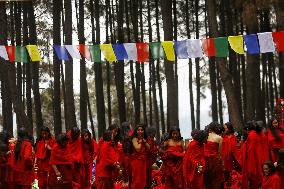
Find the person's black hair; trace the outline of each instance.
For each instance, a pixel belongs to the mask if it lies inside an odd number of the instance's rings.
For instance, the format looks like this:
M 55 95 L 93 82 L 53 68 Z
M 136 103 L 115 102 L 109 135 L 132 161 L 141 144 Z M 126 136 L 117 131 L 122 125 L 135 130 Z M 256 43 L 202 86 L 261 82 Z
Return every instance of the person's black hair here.
M 138 134 L 137 133 L 138 128 L 142 128 L 144 130 L 144 134 L 143 138 L 146 139 L 147 137 L 145 127 L 146 129 L 146 125 L 144 124 L 138 124 L 135 128 L 133 133 L 133 137 L 131 138 L 138 138 Z
M 4 131 L 0 132 L 0 139 L 3 143 L 8 144 L 9 143 L 9 139 L 13 137 L 12 136 L 7 130 L 2 130 Z
M 182 135 L 181 137 L 180 128 L 176 126 L 174 126 L 170 128 L 169 135 L 170 140 L 172 138 L 172 134 L 175 130 L 176 131 L 179 133 L 179 137 L 178 140 L 182 140 L 183 139 Z
M 225 134 L 231 135 L 229 134 L 234 134 L 235 130 L 234 132 L 234 128 L 231 122 L 228 122 L 224 124 L 224 126 L 225 124 L 228 130 L 228 133 Z
M 129 138 L 129 135 L 128 134 L 130 130 L 130 124 L 127 122 L 123 122 L 121 125 L 120 132 L 120 136 L 122 137 L 120 137 L 123 142 L 124 140 Z
M 60 146 L 62 146 L 64 142 L 68 142 L 69 138 L 67 134 L 65 133 L 61 133 L 61 135 L 60 133 L 56 139 L 57 144 Z
M 262 127 L 255 121 L 248 121 L 246 124 L 245 129 L 249 131 L 252 131 L 253 130 L 257 132 L 258 133 L 260 133 L 262 131 Z
M 207 140 L 208 136 L 208 132 L 204 130 L 193 130 L 191 134 L 192 138 L 197 141 L 197 142 L 202 143 Z
M 161 137 L 160 141 L 160 145 L 164 144 L 163 143 L 169 139 L 169 133 L 164 133 Z
M 155 137 L 156 133 L 156 129 L 153 127 L 147 127 L 146 130 L 146 136 L 149 137 Z
M 28 133 L 25 128 L 21 127 L 18 131 L 17 144 L 16 142 L 15 153 L 15 159 L 17 160 L 19 157 L 20 152 L 23 140 L 30 140 L 30 138 L 28 134 Z
M 103 140 L 106 141 L 111 141 L 112 139 L 112 134 L 111 130 L 106 130 L 103 134 Z
M 77 127 L 73 127 L 71 130 L 71 137 L 72 141 L 75 141 L 80 135 L 80 129 Z
M 87 134 L 88 134 L 89 139 L 88 139 L 87 143 L 91 143 L 92 138 L 90 137 L 92 137 L 91 132 L 87 129 L 83 129 L 81 132 L 81 137 L 83 141 L 84 142 L 85 142 L 84 139 L 84 135 Z
M 208 130 L 208 133 L 210 131 L 215 133 L 219 135 L 222 134 L 224 128 L 217 122 L 215 121 L 213 122 L 212 122 L 208 125 L 206 129 Z
M 111 124 L 108 128 L 108 130 L 113 131 L 111 130 L 117 129 L 117 133 L 115 137 L 114 135 L 114 139 L 113 139 L 115 143 L 119 142 L 120 140 L 120 136 L 121 138 L 120 133 L 120 129 L 118 125 L 116 124 Z
M 262 165 L 262 172 L 264 175 L 263 166 L 266 165 L 269 167 L 269 175 L 273 174 L 276 170 L 276 169 L 272 161 L 265 161 Z
M 9 150 L 8 145 L 1 141 L 0 142 L 0 154 L 6 154 Z

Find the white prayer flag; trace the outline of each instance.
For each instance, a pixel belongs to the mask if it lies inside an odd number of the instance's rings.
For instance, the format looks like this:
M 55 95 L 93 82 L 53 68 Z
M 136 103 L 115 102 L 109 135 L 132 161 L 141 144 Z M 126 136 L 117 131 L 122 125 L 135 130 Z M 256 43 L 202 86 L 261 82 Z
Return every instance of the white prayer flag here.
M 134 62 L 137 61 L 137 50 L 136 43 L 125 43 L 123 44 L 128 55 L 128 60 L 133 60 Z
M 69 45 L 65 45 L 66 50 L 67 50 L 71 57 L 77 59 L 81 59 L 81 56 L 79 51 L 77 47 L 78 46 Z
M 9 59 L 5 46 L 0 46 L 0 57 L 1 57 L 6 60 L 10 60 Z
M 200 39 L 188 39 L 187 41 L 187 45 L 188 57 L 191 58 L 198 58 L 203 56 L 203 52 Z
M 263 53 L 271 52 L 275 52 L 275 45 L 273 41 L 272 34 L 271 32 L 263 32 L 265 33 L 260 33 L 256 34 L 258 35 L 259 44 L 260 48 L 260 52 Z

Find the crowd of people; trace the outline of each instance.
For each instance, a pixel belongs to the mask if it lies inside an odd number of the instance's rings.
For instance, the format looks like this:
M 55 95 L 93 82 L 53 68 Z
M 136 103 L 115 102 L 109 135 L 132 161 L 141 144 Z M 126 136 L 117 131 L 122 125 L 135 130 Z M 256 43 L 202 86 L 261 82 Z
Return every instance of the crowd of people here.
M 80 130 L 77 126 L 65 133 L 60 134 L 55 140 L 48 127 L 41 128 L 40 135 L 34 144 L 33 139 L 24 128 L 18 129 L 17 140 L 5 131 L 1 131 L 0 154 L 0 189 L 31 189 L 34 179 L 38 180 L 39 189 L 146 189 L 150 188 L 161 189 L 284 189 L 284 127 L 277 118 L 271 120 L 267 128 L 263 128 L 255 120 L 246 123 L 242 136 L 237 135 L 232 124 L 228 123 L 221 125 L 216 122 L 212 122 L 202 130 L 193 130 L 191 134 L 192 139 L 185 142 L 182 137 L 178 127 L 173 127 L 157 141 L 155 137 L 156 133 L 154 127 L 147 127 L 143 124 L 139 124 L 132 128 L 130 124 L 125 122 L 119 126 L 115 124 L 109 126 L 100 139 L 96 140 L 87 129 Z

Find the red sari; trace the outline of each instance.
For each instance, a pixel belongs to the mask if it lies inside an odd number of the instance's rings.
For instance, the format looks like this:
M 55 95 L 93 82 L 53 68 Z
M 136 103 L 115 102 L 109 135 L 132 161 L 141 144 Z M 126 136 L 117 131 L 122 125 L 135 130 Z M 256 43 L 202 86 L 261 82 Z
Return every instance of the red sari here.
M 230 137 L 227 135 L 226 134 L 223 138 L 222 147 L 222 159 L 224 162 L 224 167 L 226 171 L 230 173 L 233 169 L 233 163 L 237 156 L 237 142 L 236 137 L 235 135 L 231 135 Z
M 205 168 L 205 160 L 204 147 L 203 143 L 197 142 L 196 140 L 192 140 L 194 141 L 191 141 L 183 159 L 183 176 L 184 180 L 185 188 L 196 189 L 202 189 L 204 185 L 203 178 L 203 172 L 205 171 L 198 172 L 197 166 L 200 165 L 204 168 Z
M 183 148 L 181 145 L 177 145 L 175 146 L 169 146 L 162 158 L 163 160 L 163 171 L 165 182 L 165 189 L 171 189 L 173 185 L 174 187 L 175 185 L 176 189 L 181 189 L 183 188 L 182 169 L 183 156 L 184 156 L 183 152 Z
M 283 187 L 282 185 L 281 187 L 281 182 L 280 178 L 277 173 L 273 173 L 273 174 L 268 176 L 264 176 L 263 179 L 261 189 L 282 189 Z
M 18 158 L 15 160 L 14 173 L 14 181 L 18 187 L 20 187 L 23 189 L 27 188 L 28 189 L 32 188 L 31 187 L 31 185 L 34 179 L 34 173 L 33 162 L 34 164 L 33 148 L 31 142 L 28 140 L 23 140 L 21 146 Z
M 70 152 L 67 147 L 62 147 L 57 144 L 55 144 L 51 152 L 50 161 L 50 165 L 55 165 L 62 176 L 62 181 L 58 181 L 54 170 L 51 166 L 50 169 L 48 179 L 48 183 L 49 189 L 71 189 L 72 187 L 72 182 L 74 170 L 73 169 L 73 165 Z
M 149 189 L 152 185 L 152 165 L 156 162 L 157 154 L 158 150 L 154 140 L 153 138 L 149 138 L 148 137 L 147 142 L 150 146 L 150 148 L 151 149 L 147 150 L 146 159 L 146 187 L 149 187 Z
M 92 178 L 92 165 L 94 158 L 96 155 L 97 151 L 95 151 L 96 149 L 96 141 L 92 139 L 91 142 L 92 143 L 83 143 L 83 148 L 82 146 L 83 152 L 83 157 L 84 161 L 83 170 L 83 178 L 82 189 L 89 189 L 91 186 L 91 182 L 90 182 Z
M 8 189 L 14 189 L 15 187 L 14 178 L 14 174 L 15 158 L 14 152 L 15 148 L 15 143 L 13 142 L 9 142 L 9 152 L 6 156 L 6 163 L 5 178 L 5 182 L 7 186 L 5 187 Z
M 49 163 L 51 152 L 51 150 L 47 149 L 45 146 L 46 144 L 50 146 L 52 148 L 55 142 L 55 140 L 54 139 L 50 137 L 47 141 L 43 140 L 43 139 L 38 141 L 35 146 L 35 158 L 37 158 L 38 171 L 38 175 L 39 187 L 42 189 L 47 189 L 47 180 L 48 172 L 50 167 Z
M 131 189 L 144 189 L 144 188 L 146 185 L 146 165 L 146 148 L 144 142 L 143 144 L 142 142 L 140 151 L 138 153 L 135 149 L 134 151 L 131 155 Z
M 97 159 L 96 174 L 96 189 L 113 189 L 114 187 L 114 181 L 113 181 L 115 170 L 116 172 L 116 168 L 114 165 L 116 161 L 117 163 L 119 159 L 119 155 L 112 142 L 110 141 L 100 141 L 98 155 Z
M 220 189 L 220 187 L 224 179 L 223 171 L 222 160 L 219 156 L 219 143 L 210 141 L 207 141 L 204 148 L 205 157 L 206 165 L 204 176 L 204 180 L 205 188 L 208 189 Z
M 271 160 L 274 162 L 276 162 L 278 157 L 278 153 L 279 149 L 284 148 L 284 132 L 282 132 L 278 129 L 275 129 L 277 133 L 278 133 L 280 138 L 279 139 L 278 141 L 273 135 L 270 129 L 269 128 L 267 135 L 269 148 L 270 152 Z

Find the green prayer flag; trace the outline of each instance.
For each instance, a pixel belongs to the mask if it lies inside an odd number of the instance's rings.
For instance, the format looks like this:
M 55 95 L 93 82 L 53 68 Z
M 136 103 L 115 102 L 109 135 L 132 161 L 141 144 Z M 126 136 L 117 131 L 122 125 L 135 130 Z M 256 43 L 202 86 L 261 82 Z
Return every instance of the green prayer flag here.
M 228 43 L 228 38 L 226 37 L 218 37 L 220 38 L 215 38 L 215 42 L 214 40 L 216 52 L 216 57 L 227 57 L 229 56 Z
M 15 62 L 22 62 L 26 63 L 28 62 L 28 58 L 26 48 L 22 46 L 16 46 L 15 55 Z
M 89 49 L 91 56 L 91 61 L 93 62 L 100 63 L 101 61 L 101 54 L 100 45 L 91 45 L 90 44 Z
M 150 43 L 151 57 L 154 59 L 164 58 L 164 51 L 162 47 L 161 42 L 152 42 Z

